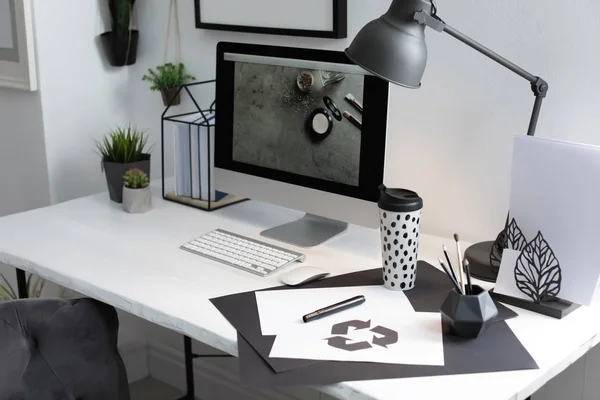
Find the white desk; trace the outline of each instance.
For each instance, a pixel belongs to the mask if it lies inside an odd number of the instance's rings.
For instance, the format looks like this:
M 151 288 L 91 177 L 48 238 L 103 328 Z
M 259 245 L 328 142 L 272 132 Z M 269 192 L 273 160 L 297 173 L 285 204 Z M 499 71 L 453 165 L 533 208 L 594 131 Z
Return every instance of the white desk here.
M 106 193 L 24 213 L 0 218 L 0 261 L 25 270 L 205 343 L 233 355 L 237 355 L 236 332 L 208 300 L 223 295 L 269 287 L 277 284 L 277 276 L 261 278 L 180 250 L 179 245 L 217 227 L 257 238 L 260 230 L 296 219 L 300 213 L 255 202 L 246 202 L 210 214 L 154 198 L 154 209 L 145 215 L 128 215 L 118 205 L 110 202 Z M 540 370 L 497 373 L 342 383 L 318 388 L 324 392 L 340 398 L 394 400 L 401 397 L 408 398 L 459 400 L 492 399 L 525 399 L 598 343 L 600 330 L 600 314 L 597 309 L 582 308 L 561 321 L 517 309 L 521 317 L 507 322 L 540 366 Z M 289 248 L 307 253 L 307 264 L 326 267 L 336 275 L 380 266 L 378 232 L 352 226 L 347 233 L 325 245 L 309 250 Z M 438 238 L 422 235 L 420 257 L 434 264 L 442 244 L 452 244 Z

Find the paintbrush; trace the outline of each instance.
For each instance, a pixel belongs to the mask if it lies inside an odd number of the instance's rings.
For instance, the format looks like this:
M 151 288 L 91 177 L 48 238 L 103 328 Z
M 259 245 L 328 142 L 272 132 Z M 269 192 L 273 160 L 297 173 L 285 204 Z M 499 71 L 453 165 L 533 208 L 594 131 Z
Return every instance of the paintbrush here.
M 448 268 L 445 264 L 442 259 L 438 257 L 438 262 L 439 260 L 440 265 L 448 277 L 455 288 L 459 293 L 462 293 L 460 287 Z
M 443 246 L 443 250 L 447 263 L 452 275 L 453 279 L 458 283 L 458 278 L 454 267 L 450 257 L 449 254 L 448 250 L 446 246 Z
M 467 280 L 467 290 L 469 295 L 473 295 L 473 290 L 471 278 L 470 266 L 469 261 L 465 259 L 464 262 L 463 262 Z
M 459 239 L 459 235 L 455 232 L 454 237 L 454 238 L 456 245 L 457 256 L 459 271 L 459 276 L 461 288 L 463 289 L 463 293 L 465 293 L 465 279 L 463 265 L 463 259 L 461 251 Z

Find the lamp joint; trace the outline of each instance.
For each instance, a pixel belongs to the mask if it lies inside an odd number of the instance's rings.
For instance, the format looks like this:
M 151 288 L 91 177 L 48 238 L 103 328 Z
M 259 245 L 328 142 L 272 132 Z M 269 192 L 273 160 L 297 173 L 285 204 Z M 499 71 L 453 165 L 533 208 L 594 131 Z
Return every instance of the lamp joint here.
M 546 97 L 546 95 L 549 89 L 549 86 L 547 82 L 543 79 L 539 77 L 536 77 L 536 79 L 531 85 L 532 90 L 536 97 L 540 97 L 542 98 Z
M 436 16 L 429 15 L 426 11 L 422 10 L 414 13 L 414 20 L 420 24 L 425 25 L 434 30 L 439 32 L 443 32 L 446 26 L 444 22 Z

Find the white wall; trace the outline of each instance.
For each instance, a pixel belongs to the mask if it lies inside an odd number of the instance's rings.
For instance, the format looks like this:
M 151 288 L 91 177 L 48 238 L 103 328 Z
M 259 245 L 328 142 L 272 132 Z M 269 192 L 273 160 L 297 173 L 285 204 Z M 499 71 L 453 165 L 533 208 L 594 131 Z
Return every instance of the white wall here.
M 386 184 L 416 189 L 425 199 L 424 231 L 448 236 L 457 231 L 470 240 L 493 239 L 503 225 L 507 210 L 512 142 L 513 135 L 526 133 L 534 98 L 527 82 L 446 35 L 428 31 L 429 61 L 422 89 L 415 91 L 396 87 L 392 88 Z M 501 2 L 473 0 L 438 0 L 440 15 L 450 24 L 549 82 L 550 91 L 542 112 L 538 135 L 596 144 L 600 144 L 600 115 L 597 111 L 600 88 L 600 55 L 598 51 L 600 26 L 600 2 L 590 1 L 505 0 Z M 180 1 L 183 60 L 197 79 L 213 79 L 215 72 L 215 44 L 223 40 L 343 50 L 351 40 L 327 40 L 196 30 L 194 26 L 193 1 Z M 143 36 L 138 64 L 131 69 L 132 118 L 141 125 L 150 128 L 158 141 L 161 106 L 159 94 L 150 94 L 145 84 L 139 80 L 146 68 L 162 63 L 168 1 L 147 0 L 138 6 L 140 28 Z M 365 24 L 387 10 L 391 0 L 349 0 L 349 39 Z
M 48 179 L 47 174 L 42 120 L 41 99 L 39 92 L 28 92 L 11 89 L 0 88 L 0 183 L 0 216 L 48 205 L 49 201 Z
M 0 216 L 11 214 L 49 205 L 49 190 L 44 141 L 40 93 L 20 91 L 12 89 L 0 88 Z M 0 271 L 11 283 L 16 291 L 16 282 L 13 268 L 0 264 Z
M 34 0 L 40 83 L 51 199 L 53 203 L 64 201 L 105 190 L 105 185 L 100 167 L 100 159 L 95 153 L 94 139 L 100 139 L 108 130 L 126 122 L 129 113 L 128 80 L 128 69 L 110 67 L 105 60 L 97 35 L 105 31 L 106 1 L 100 0 Z

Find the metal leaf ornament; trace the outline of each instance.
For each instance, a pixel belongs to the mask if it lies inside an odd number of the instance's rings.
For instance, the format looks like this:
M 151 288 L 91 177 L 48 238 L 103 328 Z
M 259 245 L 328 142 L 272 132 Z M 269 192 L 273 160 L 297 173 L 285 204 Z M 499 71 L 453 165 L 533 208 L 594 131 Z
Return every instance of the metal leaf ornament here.
M 507 244 L 506 248 L 518 251 L 523 251 L 527 245 L 527 241 L 521 230 L 518 225 L 515 219 L 513 219 L 507 228 Z
M 556 298 L 560 292 L 562 280 L 562 275 L 560 265 L 554 253 L 540 231 L 535 239 L 526 245 L 517 260 L 515 271 L 515 278 L 518 289 L 537 303 L 544 302 Z
M 510 224 L 500 233 L 493 246 L 490 256 L 490 264 L 497 272 L 500 267 L 504 249 L 510 249 L 518 251 L 522 251 L 527 244 L 526 239 L 514 218 L 513 218 Z

